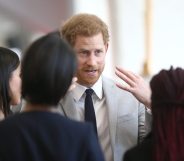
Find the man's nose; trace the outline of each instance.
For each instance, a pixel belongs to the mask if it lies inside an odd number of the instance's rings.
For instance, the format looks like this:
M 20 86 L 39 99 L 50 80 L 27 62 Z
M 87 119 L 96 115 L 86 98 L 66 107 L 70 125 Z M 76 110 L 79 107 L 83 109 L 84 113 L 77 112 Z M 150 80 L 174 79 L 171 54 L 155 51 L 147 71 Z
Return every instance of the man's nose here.
M 94 54 L 90 54 L 87 60 L 87 64 L 92 66 L 96 65 L 96 56 L 95 58 Z

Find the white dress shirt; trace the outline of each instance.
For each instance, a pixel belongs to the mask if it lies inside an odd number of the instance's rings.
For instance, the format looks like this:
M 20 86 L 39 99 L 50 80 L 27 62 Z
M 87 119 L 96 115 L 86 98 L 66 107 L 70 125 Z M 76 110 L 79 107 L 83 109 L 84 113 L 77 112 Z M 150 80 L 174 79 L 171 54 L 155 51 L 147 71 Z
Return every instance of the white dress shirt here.
M 112 151 L 110 138 L 109 123 L 108 115 L 107 110 L 105 99 L 103 92 L 102 82 L 102 78 L 100 77 L 96 83 L 91 87 L 94 91 L 93 96 L 92 94 L 93 103 L 95 110 L 96 119 L 97 125 L 98 136 L 102 149 L 103 150 L 106 161 L 113 161 Z M 85 94 L 85 89 L 86 91 L 87 87 L 81 85 L 77 83 L 76 82 L 76 87 L 72 92 L 72 93 L 78 114 L 79 113 L 81 122 L 82 121 L 84 121 L 84 108 Z

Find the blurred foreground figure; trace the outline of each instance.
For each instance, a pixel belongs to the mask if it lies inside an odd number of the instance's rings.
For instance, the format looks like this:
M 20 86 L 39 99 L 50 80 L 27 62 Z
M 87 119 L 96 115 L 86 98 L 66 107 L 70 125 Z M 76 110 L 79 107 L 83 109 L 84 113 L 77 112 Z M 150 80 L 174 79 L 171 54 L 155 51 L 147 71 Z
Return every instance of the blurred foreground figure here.
M 183 152 L 184 146 L 184 70 L 180 68 L 175 69 L 171 68 L 170 70 L 162 70 L 156 75 L 152 79 L 150 83 L 151 91 L 152 91 L 151 98 L 151 102 L 153 121 L 153 126 L 152 131 L 143 142 L 143 143 L 130 150 L 125 154 L 124 161 L 183 161 L 184 157 Z
M 0 123 L 0 160 L 5 161 L 49 161 L 104 161 L 103 156 L 93 129 L 90 124 L 73 121 L 66 118 L 56 112 L 58 101 L 64 96 L 72 82 L 76 67 L 76 59 L 73 51 L 60 37 L 58 33 L 51 33 L 34 42 L 28 49 L 23 58 L 22 65 L 22 96 L 26 102 L 23 112 L 10 117 Z
M 13 105 L 18 105 L 21 101 L 21 90 L 20 92 L 21 87 L 20 68 L 20 63 L 19 58 L 17 54 L 11 50 L 3 47 L 0 47 L 0 119 L 1 121 L 4 117 L 5 118 L 12 113 L 10 108 L 12 104 Z

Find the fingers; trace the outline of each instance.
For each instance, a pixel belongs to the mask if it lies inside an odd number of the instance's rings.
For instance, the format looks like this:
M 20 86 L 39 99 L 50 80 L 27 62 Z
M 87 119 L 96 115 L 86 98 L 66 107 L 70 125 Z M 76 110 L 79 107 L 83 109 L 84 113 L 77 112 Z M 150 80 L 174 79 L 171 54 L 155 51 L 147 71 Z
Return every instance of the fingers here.
M 75 83 L 77 81 L 77 77 L 73 77 L 72 82 L 73 83 Z
M 139 77 L 139 76 L 130 71 L 126 70 L 122 69 L 124 68 L 116 67 L 116 70 L 123 74 L 130 79 L 134 81 Z
M 116 86 L 120 88 L 121 89 L 125 90 L 129 92 L 131 92 L 131 88 L 130 88 L 125 85 L 119 84 L 121 83 L 116 83 Z
M 130 72 L 125 70 L 124 70 L 121 68 L 116 67 L 115 74 L 129 85 L 131 86 L 135 86 L 136 79 L 138 79 L 134 76 L 135 75 Z
M 69 91 L 73 90 L 74 89 L 76 85 L 75 84 L 77 80 L 77 77 L 73 77 L 72 82 L 68 90 Z

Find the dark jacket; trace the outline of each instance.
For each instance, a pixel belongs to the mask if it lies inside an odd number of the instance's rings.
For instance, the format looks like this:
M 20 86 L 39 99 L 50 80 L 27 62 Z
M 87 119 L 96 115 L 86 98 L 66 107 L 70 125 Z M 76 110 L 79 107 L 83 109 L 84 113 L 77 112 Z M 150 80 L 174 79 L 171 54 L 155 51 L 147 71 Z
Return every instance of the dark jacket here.
M 96 136 L 91 125 L 90 124 L 73 121 L 66 118 L 58 114 L 49 112 L 24 112 L 10 117 L 0 123 L 0 160 L 5 161 L 104 161 L 104 159 Z
M 152 152 L 152 134 L 150 133 L 144 140 L 142 143 L 127 151 L 124 156 L 123 161 L 153 161 Z

